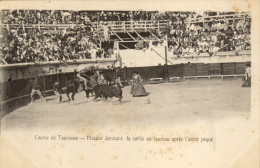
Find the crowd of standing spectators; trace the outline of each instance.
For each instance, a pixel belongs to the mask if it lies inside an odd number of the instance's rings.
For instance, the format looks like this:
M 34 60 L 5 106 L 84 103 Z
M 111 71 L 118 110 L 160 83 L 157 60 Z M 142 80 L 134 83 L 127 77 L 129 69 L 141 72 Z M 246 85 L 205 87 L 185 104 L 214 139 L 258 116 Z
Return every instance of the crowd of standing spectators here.
M 129 20 L 137 21 L 154 20 L 152 21 L 166 20 L 171 19 L 172 13 L 177 14 L 181 13 L 185 15 L 192 12 L 169 12 L 147 11 L 80 11 L 58 10 L 2 10 L 0 14 L 2 24 L 20 24 L 24 23 L 25 24 L 85 24 L 90 22 L 94 22 L 119 21 L 131 21 Z

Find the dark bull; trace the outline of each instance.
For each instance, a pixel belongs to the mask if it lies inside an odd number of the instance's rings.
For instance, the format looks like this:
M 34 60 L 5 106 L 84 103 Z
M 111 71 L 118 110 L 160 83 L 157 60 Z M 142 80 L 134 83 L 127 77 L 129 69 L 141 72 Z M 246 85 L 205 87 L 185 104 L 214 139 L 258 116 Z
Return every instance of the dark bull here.
M 101 99 L 103 95 L 106 101 L 108 97 L 110 98 L 115 97 L 119 98 L 119 102 L 121 103 L 122 97 L 122 90 L 120 86 L 116 86 L 104 85 L 96 85 L 94 88 L 95 97 L 94 100 L 100 97 Z

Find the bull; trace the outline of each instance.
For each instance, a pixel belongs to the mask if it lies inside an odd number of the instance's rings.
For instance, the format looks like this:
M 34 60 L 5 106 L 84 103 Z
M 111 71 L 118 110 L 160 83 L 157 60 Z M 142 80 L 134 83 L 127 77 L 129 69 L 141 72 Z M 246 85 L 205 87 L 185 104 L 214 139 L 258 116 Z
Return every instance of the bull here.
M 119 98 L 119 100 L 120 104 L 123 97 L 122 94 L 123 93 L 121 87 L 117 85 L 118 86 L 112 85 L 114 86 L 108 85 L 102 84 L 104 85 L 96 85 L 93 90 L 94 90 L 95 96 L 94 100 L 98 99 L 96 98 L 100 98 L 104 97 L 106 101 L 108 97 L 109 98 L 115 97 Z
M 65 88 L 62 88 L 62 89 L 66 94 L 70 103 L 71 99 L 74 100 L 75 100 L 75 93 L 77 93 L 80 85 L 80 80 L 77 78 L 74 79 L 69 81 L 68 82 Z M 72 93 L 72 94 L 70 99 L 70 95 L 69 97 L 70 93 Z

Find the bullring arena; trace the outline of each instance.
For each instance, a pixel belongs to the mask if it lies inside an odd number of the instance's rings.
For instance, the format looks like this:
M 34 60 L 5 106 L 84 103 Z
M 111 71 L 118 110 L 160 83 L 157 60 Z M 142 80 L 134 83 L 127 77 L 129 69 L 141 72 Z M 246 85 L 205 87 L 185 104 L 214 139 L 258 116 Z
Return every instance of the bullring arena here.
M 255 140 L 258 135 L 257 122 L 251 122 L 251 44 L 250 40 L 251 26 L 251 12 L 206 12 L 202 13 L 190 12 L 128 11 L 73 11 L 57 10 L 53 11 L 43 10 L 2 10 L 1 34 L 2 48 L 0 71 L 1 75 L 1 120 L 2 150 L 6 151 L 0 164 L 13 168 L 21 167 L 64 168 L 77 167 L 115 167 L 148 167 L 168 167 L 172 165 L 179 167 L 233 167 L 240 164 L 240 160 L 250 154 L 256 158 L 257 153 L 250 153 L 255 145 Z M 107 85 L 122 89 L 122 103 L 115 97 L 105 99 L 104 94 L 95 100 L 95 92 L 91 93 L 89 98 L 85 97 L 87 88 L 81 78 L 87 79 L 89 84 L 92 78 L 82 72 L 91 67 L 111 77 L 111 82 L 97 83 L 102 75 L 96 73 L 95 87 L 89 86 L 93 91 L 96 86 Z M 69 101 L 65 93 L 74 79 L 80 81 L 78 89 L 74 82 L 75 100 Z M 142 96 L 134 96 L 134 93 L 130 94 L 137 83 L 149 93 Z M 31 91 L 40 89 L 44 99 L 40 99 L 39 95 L 33 94 L 34 101 L 31 100 Z M 59 93 L 55 87 L 55 83 L 59 83 L 62 99 L 59 103 Z M 134 77 L 139 74 L 140 82 Z M 35 88 L 36 77 L 38 82 Z M 147 141 L 148 136 L 151 140 Z
M 250 88 L 241 88 L 241 80 L 224 80 L 189 80 L 180 82 L 157 84 L 149 84 L 145 85 L 146 90 L 151 94 L 146 97 L 133 97 L 129 94 L 130 90 L 130 86 L 123 87 L 123 99 L 121 104 L 118 102 L 118 98 L 109 99 L 106 101 L 102 99 L 93 100 L 94 96 L 87 100 L 83 91 L 75 95 L 75 100 L 69 103 L 65 95 L 63 95 L 64 99 L 63 103 L 57 105 L 55 96 L 50 96 L 46 97 L 47 103 L 43 103 L 40 99 L 33 104 L 20 108 L 3 118 L 2 123 L 2 131 L 12 129 L 45 129 L 50 128 L 52 129 L 56 127 L 60 128 L 64 128 L 71 124 L 81 126 L 91 121 L 96 121 L 95 124 L 99 125 L 98 123 L 105 118 L 109 117 L 109 122 L 116 122 L 118 115 L 124 117 L 117 123 L 122 125 L 126 122 L 132 123 L 136 117 L 140 117 L 144 120 L 149 120 L 149 122 L 161 124 L 167 123 L 172 119 L 172 124 L 176 124 L 175 122 L 181 122 L 195 118 L 210 118 L 219 119 L 233 116 L 237 116 L 246 118 L 250 117 Z M 80 118 L 82 122 L 73 123 Z M 143 115 L 150 115 L 147 119 Z M 156 121 L 159 116 L 160 120 Z

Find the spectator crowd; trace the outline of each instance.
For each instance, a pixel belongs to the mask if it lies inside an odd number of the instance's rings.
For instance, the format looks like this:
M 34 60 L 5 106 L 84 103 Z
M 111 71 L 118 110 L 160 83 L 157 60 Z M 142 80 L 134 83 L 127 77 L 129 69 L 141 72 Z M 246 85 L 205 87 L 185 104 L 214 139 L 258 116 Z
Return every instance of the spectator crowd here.
M 188 22 L 191 19 L 217 15 L 217 12 L 205 12 L 202 14 L 194 12 L 169 12 L 147 11 L 78 11 L 56 10 L 0 10 L 1 25 L 18 24 L 23 25 L 14 29 L 7 27 L 7 29 L 2 28 L 2 32 L 6 38 L 0 44 L 0 60 L 2 64 L 60 60 L 64 61 L 74 59 L 109 58 L 113 53 L 112 44 L 106 43 L 109 45 L 100 45 L 102 41 L 110 41 L 110 28 L 106 22 L 121 21 L 163 21 L 167 21 L 167 25 L 165 29 L 160 31 L 157 35 L 163 37 L 167 34 L 169 50 L 176 56 L 195 55 L 199 55 L 202 53 L 207 53 L 211 56 L 218 52 L 233 51 L 237 54 L 241 50 L 251 50 L 250 39 L 251 19 L 246 15 L 232 20 L 215 18 L 206 20 L 205 22 L 192 23 Z M 30 25 L 31 24 L 53 24 L 53 26 L 47 28 L 47 30 L 43 30 L 39 27 L 29 28 L 25 29 L 24 25 Z M 99 30 L 93 28 L 93 22 L 99 22 L 103 23 L 103 36 L 101 36 Z M 77 24 L 77 26 L 69 26 L 59 31 L 56 26 L 59 24 Z
M 27 33 L 20 29 L 10 31 L 7 36 L 7 41 L 1 44 L 1 54 L 3 58 L 2 61 L 7 64 L 16 63 L 36 62 L 61 60 L 64 61 L 76 59 L 106 58 L 109 58 L 114 53 L 110 51 L 109 45 L 103 45 L 102 50 L 100 47 L 100 42 L 96 39 L 97 34 L 91 29 L 79 27 L 68 28 L 64 31 L 60 32 L 56 30 L 50 31 L 46 31 L 42 32 L 37 29 L 33 29 Z
M 251 50 L 250 40 L 251 20 L 245 14 L 245 16 L 230 23 L 230 21 L 226 19 L 220 20 L 215 19 L 211 21 L 203 23 L 195 24 L 187 24 L 184 17 L 175 17 L 174 20 L 170 21 L 164 34 L 167 34 L 168 40 L 168 45 L 171 51 L 173 49 L 174 54 L 178 56 L 191 55 L 199 55 L 202 53 L 208 53 L 210 56 L 218 52 L 222 52 L 235 51 L 236 55 L 241 50 Z

